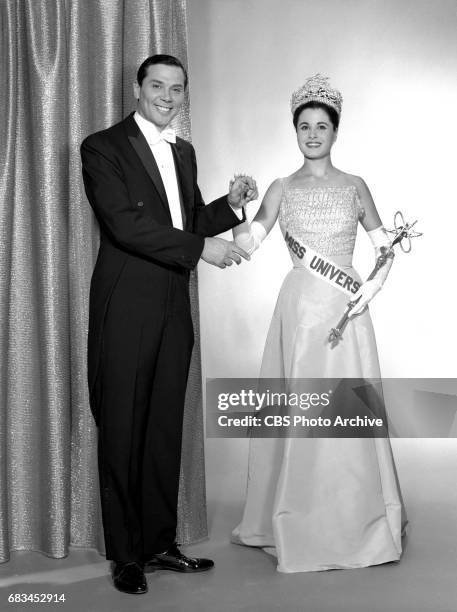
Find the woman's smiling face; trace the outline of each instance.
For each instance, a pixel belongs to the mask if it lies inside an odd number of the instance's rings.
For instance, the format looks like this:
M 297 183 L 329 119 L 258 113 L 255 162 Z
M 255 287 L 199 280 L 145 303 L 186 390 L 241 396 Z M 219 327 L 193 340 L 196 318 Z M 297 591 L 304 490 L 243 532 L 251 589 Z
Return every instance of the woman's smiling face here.
M 320 159 L 329 155 L 337 136 L 337 131 L 334 127 L 327 112 L 321 108 L 305 108 L 299 115 L 297 123 L 297 139 L 298 145 L 305 158 L 312 159 Z

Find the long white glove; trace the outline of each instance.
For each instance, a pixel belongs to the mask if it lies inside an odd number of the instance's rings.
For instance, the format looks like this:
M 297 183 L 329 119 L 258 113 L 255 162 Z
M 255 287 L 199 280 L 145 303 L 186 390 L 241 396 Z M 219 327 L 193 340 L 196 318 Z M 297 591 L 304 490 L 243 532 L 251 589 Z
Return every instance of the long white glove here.
M 361 313 L 365 309 L 367 305 L 381 289 L 387 277 L 393 262 L 394 254 L 392 249 L 389 253 L 384 264 L 377 269 L 373 277 L 368 279 L 360 288 L 354 296 L 352 302 L 358 301 L 354 307 L 350 310 L 349 315 L 350 318 L 357 314 Z M 373 230 L 367 232 L 375 249 L 375 253 L 377 264 L 379 260 L 379 257 L 383 255 L 383 250 L 391 248 L 391 242 L 386 231 L 383 226 L 381 226 Z
M 249 231 L 243 231 L 236 235 L 234 240 L 236 244 L 250 255 L 257 249 L 258 249 L 261 243 L 266 237 L 267 233 L 263 225 L 259 222 L 253 221 L 250 225 L 246 224 Z

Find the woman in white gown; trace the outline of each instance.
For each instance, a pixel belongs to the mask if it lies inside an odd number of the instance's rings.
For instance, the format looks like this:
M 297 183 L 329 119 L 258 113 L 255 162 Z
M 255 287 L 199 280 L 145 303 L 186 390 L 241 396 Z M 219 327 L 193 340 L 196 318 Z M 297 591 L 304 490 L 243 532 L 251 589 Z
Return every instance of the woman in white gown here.
M 289 177 L 275 180 L 268 189 L 253 223 L 240 225 L 234 231 L 236 243 L 250 252 L 257 248 L 278 219 L 294 266 L 282 285 L 267 337 L 260 378 L 380 378 L 374 331 L 366 304 L 379 289 L 390 267 L 391 259 L 371 281 L 367 281 L 351 298 L 360 298 L 344 331 L 344 340 L 333 346 L 327 342 L 329 331 L 340 318 L 351 296 L 312 273 L 300 247 L 316 252 L 337 265 L 353 280 L 352 292 L 362 284 L 352 265 L 352 256 L 359 220 L 377 248 L 390 245 L 368 188 L 361 178 L 343 172 L 332 166 L 331 149 L 336 139 L 342 102 L 341 94 L 330 86 L 326 78 L 315 75 L 293 94 L 291 103 L 298 144 L 304 158 L 304 164 Z M 295 572 L 362 567 L 399 560 L 402 550 L 401 538 L 406 520 L 389 439 L 385 438 L 252 438 L 250 443 L 247 497 L 242 520 L 232 533 L 232 540 L 237 543 L 261 548 L 277 556 L 279 572 Z

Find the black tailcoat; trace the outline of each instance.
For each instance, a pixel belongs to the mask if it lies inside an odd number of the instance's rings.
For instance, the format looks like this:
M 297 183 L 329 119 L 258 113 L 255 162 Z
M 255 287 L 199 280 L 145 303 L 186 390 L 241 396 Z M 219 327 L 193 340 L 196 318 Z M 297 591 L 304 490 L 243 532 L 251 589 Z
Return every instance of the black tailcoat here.
M 91 281 L 88 348 L 88 374 L 91 409 L 99 427 L 99 456 L 103 517 L 108 558 L 126 561 L 146 557 L 172 543 L 174 535 L 184 394 L 193 339 L 188 291 L 188 274 L 199 261 L 204 245 L 204 238 L 226 231 L 240 222 L 223 196 L 205 207 L 197 182 L 197 169 L 194 149 L 190 143 L 179 138 L 172 148 L 181 199 L 184 231 L 173 228 L 165 190 L 155 159 L 132 114 L 116 125 L 87 137 L 81 147 L 85 191 L 100 226 L 100 249 Z M 151 473 L 156 474 L 157 483 L 151 484 Z M 151 532 L 150 521 L 158 524 Z M 175 368 L 175 378 L 167 378 Z M 165 486 L 161 475 L 166 474 Z

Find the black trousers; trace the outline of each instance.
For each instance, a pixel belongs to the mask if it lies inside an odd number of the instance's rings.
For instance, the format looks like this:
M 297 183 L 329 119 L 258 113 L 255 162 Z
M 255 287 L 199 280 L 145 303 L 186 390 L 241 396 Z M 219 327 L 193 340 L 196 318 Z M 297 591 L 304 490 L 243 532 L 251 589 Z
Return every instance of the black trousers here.
M 101 411 L 99 423 L 98 454 L 103 524 L 107 558 L 121 562 L 147 560 L 152 554 L 165 551 L 175 541 L 184 399 L 194 337 L 191 317 L 187 273 L 164 269 L 161 279 L 152 274 L 146 261 L 143 266 L 127 262 L 110 300 L 104 324 L 102 353 L 99 373 L 101 388 Z

